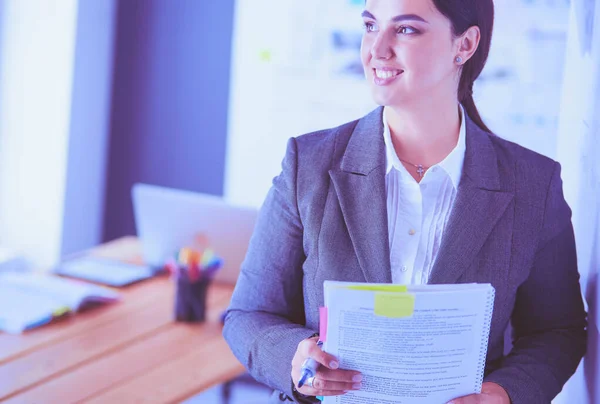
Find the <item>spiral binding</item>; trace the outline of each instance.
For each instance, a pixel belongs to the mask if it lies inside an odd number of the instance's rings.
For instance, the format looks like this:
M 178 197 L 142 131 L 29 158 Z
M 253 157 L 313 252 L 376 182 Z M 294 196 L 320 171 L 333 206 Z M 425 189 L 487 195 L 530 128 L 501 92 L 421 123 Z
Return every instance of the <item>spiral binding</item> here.
M 490 285 L 491 288 L 488 294 L 484 312 L 483 325 L 483 333 L 487 336 L 481 339 L 481 343 L 479 355 L 479 360 L 475 382 L 475 391 L 481 391 L 482 382 L 483 382 L 486 361 L 489 338 L 495 295 L 495 291 L 494 287 Z

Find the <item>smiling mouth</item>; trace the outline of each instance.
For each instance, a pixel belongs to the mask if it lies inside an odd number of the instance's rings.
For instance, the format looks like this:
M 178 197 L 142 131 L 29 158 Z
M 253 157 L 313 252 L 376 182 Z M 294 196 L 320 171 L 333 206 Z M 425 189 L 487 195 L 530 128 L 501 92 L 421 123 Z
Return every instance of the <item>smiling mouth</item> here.
M 387 70 L 389 69 L 383 70 L 373 68 L 374 76 L 380 79 L 388 79 L 396 77 L 403 73 L 403 70 Z

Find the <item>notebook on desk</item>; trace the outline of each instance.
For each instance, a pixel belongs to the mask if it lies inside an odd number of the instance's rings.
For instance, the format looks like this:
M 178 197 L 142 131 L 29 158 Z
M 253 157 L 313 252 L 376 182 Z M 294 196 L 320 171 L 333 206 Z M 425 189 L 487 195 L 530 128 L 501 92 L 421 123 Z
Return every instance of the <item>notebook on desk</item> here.
M 43 325 L 66 313 L 80 311 L 85 305 L 112 302 L 119 300 L 120 296 L 117 292 L 105 287 L 45 274 L 8 272 L 0 274 L 0 331 L 11 333 L 20 333 L 26 330 Z
M 157 271 L 146 265 L 137 265 L 117 260 L 90 256 L 84 256 L 71 259 L 60 263 L 53 271 L 60 275 L 82 279 L 115 287 L 121 287 L 146 279 L 153 277 Z
M 132 195 L 137 233 L 141 243 L 144 262 L 149 265 L 161 267 L 177 250 L 192 243 L 198 236 L 202 236 L 210 247 L 224 262 L 223 267 L 216 273 L 215 280 L 230 283 L 235 283 L 253 231 L 257 216 L 258 209 L 235 206 L 216 196 L 181 190 L 137 183 L 132 189 Z

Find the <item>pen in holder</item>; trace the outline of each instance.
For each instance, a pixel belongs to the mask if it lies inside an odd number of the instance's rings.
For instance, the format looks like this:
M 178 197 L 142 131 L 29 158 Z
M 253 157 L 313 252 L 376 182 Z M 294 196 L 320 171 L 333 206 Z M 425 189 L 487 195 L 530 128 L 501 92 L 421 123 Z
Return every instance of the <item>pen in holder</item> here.
M 191 322 L 204 322 L 206 313 L 206 298 L 208 287 L 210 283 L 210 278 L 205 278 L 192 283 L 187 276 L 179 276 L 176 281 L 175 306 L 174 316 L 176 321 Z
M 206 314 L 206 298 L 209 285 L 216 272 L 222 265 L 222 260 L 213 254 L 211 250 L 198 251 L 188 248 L 183 248 L 176 254 L 176 260 L 170 260 L 165 266 L 175 280 L 176 284 L 174 311 L 174 317 L 176 321 L 191 322 L 204 322 Z

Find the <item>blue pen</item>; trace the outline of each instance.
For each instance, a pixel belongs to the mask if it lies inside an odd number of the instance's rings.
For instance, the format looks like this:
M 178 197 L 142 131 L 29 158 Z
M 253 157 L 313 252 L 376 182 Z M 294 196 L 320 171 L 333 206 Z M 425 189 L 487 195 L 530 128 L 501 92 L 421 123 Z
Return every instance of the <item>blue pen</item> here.
M 301 388 L 304 384 L 308 378 L 316 376 L 317 369 L 319 366 L 318 362 L 312 358 L 306 359 L 301 368 L 301 374 L 300 379 L 298 383 L 298 387 Z M 320 349 L 323 345 L 322 341 L 318 341 L 317 345 Z

